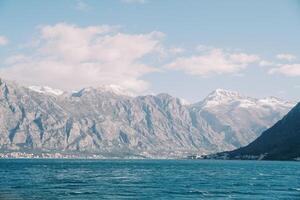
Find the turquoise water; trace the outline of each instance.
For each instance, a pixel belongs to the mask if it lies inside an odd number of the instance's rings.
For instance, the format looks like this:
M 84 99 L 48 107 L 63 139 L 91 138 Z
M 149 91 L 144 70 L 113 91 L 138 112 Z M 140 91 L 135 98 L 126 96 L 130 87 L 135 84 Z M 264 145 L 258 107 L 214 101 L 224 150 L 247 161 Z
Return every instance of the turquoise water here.
M 254 161 L 224 161 L 202 160 L 81 160 L 0 160 L 0 199 L 44 199 L 48 200 L 65 199 L 77 200 L 96 199 L 300 199 L 300 162 L 276 162 Z

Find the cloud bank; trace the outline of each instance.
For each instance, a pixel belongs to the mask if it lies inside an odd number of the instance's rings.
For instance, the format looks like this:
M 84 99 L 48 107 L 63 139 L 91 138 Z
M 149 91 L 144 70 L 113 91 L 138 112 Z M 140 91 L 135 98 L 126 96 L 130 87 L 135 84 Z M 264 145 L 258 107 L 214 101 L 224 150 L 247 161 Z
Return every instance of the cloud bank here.
M 27 85 L 45 85 L 66 90 L 72 90 L 79 89 L 83 87 L 105 85 L 110 84 L 122 86 L 132 92 L 140 92 L 148 88 L 148 83 L 140 78 L 145 74 L 156 71 L 157 68 L 144 64 L 141 60 L 146 56 L 157 53 L 161 48 L 161 39 L 165 36 L 159 32 L 152 32 L 144 34 L 128 34 L 119 32 L 117 28 L 112 26 L 98 26 L 80 27 L 73 25 L 62 23 L 51 26 L 42 26 L 39 31 L 38 45 L 33 49 L 33 53 L 29 55 L 13 55 L 6 60 L 7 67 L 0 69 L 0 76 L 10 79 L 15 80 Z
M 276 55 L 277 59 L 287 61 L 292 61 L 296 59 L 296 56 L 291 54 L 285 53 L 281 54 L 278 54 L 277 57 Z
M 283 64 L 285 65 L 281 65 L 277 68 L 273 68 L 270 70 L 269 71 L 270 74 L 278 73 L 280 74 L 284 74 L 282 75 L 293 77 L 300 76 L 300 64 Z
M 18 54 L 12 55 L 5 59 L 4 66 L 0 68 L 0 77 L 7 79 L 14 80 L 28 86 L 33 85 L 39 85 L 48 86 L 64 90 L 78 90 L 84 87 L 98 87 L 104 85 L 112 85 L 119 86 L 130 93 L 137 94 L 143 93 L 149 88 L 149 84 L 144 78 L 145 75 L 155 72 L 176 70 L 188 74 L 196 76 L 210 76 L 227 74 L 242 75 L 242 71 L 248 67 L 261 66 L 270 74 L 278 73 L 288 76 L 300 76 L 300 64 L 290 62 L 297 58 L 290 54 L 280 54 L 276 55 L 277 60 L 269 61 L 264 59 L 259 55 L 202 45 L 197 46 L 194 52 L 190 52 L 186 48 L 174 46 L 166 46 L 163 44 L 164 34 L 160 32 L 156 31 L 140 34 L 130 34 L 122 32 L 119 27 L 106 25 L 80 27 L 75 25 L 64 23 L 59 23 L 54 25 L 47 25 L 39 28 L 37 36 L 31 46 L 27 46 Z M 4 36 L 0 36 L 0 45 L 5 45 L 9 42 Z M 153 66 L 154 61 L 159 61 Z
M 256 55 L 248 54 L 240 52 L 230 52 L 222 49 L 214 48 L 210 48 L 207 50 L 205 49 L 206 52 L 203 52 L 197 55 L 177 58 L 172 62 L 166 65 L 167 68 L 176 70 L 180 70 L 188 74 L 195 75 L 204 76 L 216 74 L 220 74 L 233 73 L 237 72 L 251 64 L 256 63 L 260 61 L 260 57 Z

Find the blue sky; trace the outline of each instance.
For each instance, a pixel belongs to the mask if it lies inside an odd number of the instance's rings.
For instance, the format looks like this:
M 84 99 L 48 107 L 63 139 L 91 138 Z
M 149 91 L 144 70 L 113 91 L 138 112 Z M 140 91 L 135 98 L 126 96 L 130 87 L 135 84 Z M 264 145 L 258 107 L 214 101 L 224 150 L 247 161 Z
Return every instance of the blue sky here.
M 0 76 L 7 79 L 13 79 L 23 84 L 44 84 L 67 90 L 73 90 L 90 85 L 110 84 L 118 85 L 137 93 L 157 93 L 164 92 L 193 101 L 199 100 L 216 88 L 223 88 L 237 91 L 254 97 L 273 96 L 295 100 L 300 100 L 300 1 L 290 0 L 241 1 L 237 0 L 221 1 L 214 0 L 206 1 L 190 0 L 186 1 L 166 0 L 107 0 L 97 1 L 87 0 L 77 1 L 65 0 L 39 1 L 35 0 L 19 1 L 11 1 L 1 0 L 0 5 Z

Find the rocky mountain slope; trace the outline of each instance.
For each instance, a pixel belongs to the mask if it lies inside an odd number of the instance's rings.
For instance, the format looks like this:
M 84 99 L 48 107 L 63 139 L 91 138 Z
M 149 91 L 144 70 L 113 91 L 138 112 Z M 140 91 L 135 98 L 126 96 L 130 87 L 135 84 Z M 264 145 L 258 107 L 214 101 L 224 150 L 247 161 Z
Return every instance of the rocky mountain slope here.
M 267 130 L 259 137 L 254 141 L 245 147 L 230 152 L 226 152 L 217 154 L 218 157 L 223 157 L 233 159 L 254 159 L 277 160 L 300 160 L 300 103 L 298 103 L 290 112 L 273 126 Z
M 77 92 L 71 93 L 63 92 L 46 87 L 24 87 L 14 83 L 0 80 L 0 145 L 1 151 L 61 152 L 75 152 L 83 154 L 100 154 L 107 157 L 116 156 L 120 157 L 133 156 L 156 157 L 178 157 L 195 153 L 200 154 L 234 149 L 247 144 L 259 136 L 261 132 L 272 125 L 289 111 L 294 104 L 274 98 L 258 99 L 243 96 L 235 92 L 217 89 L 202 101 L 194 104 L 187 105 L 179 99 L 166 94 L 150 95 L 133 97 L 114 87 L 85 88 Z

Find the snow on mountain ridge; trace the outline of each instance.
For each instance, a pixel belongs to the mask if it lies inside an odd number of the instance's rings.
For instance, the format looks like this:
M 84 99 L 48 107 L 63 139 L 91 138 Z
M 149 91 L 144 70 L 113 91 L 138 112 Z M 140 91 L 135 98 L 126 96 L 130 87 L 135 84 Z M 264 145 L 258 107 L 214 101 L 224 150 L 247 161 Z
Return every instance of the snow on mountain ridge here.
M 273 97 L 267 97 L 265 98 L 259 99 L 258 101 L 263 104 L 270 105 L 274 105 L 278 104 L 290 106 L 294 106 L 295 104 L 296 103 L 292 102 L 280 99 L 281 98 Z
M 187 100 L 183 98 L 179 98 L 181 104 L 184 105 L 190 105 L 191 103 Z
M 295 105 L 295 104 L 296 103 L 285 100 L 280 99 L 276 97 L 267 97 L 259 99 L 260 98 L 255 98 L 240 94 L 239 92 L 222 89 L 216 89 L 207 96 L 201 103 L 202 107 L 207 107 L 205 108 L 226 105 L 234 103 L 240 107 L 247 108 L 253 106 L 268 106 L 273 107 L 280 106 L 291 107 Z
M 219 88 L 215 90 L 210 94 L 217 96 L 223 96 L 232 97 L 241 96 L 241 94 L 239 92 L 235 91 L 228 90 Z
M 122 87 L 118 85 L 101 85 L 97 87 L 90 87 L 82 88 L 81 90 L 72 92 L 72 96 L 81 96 L 85 93 L 88 93 L 93 91 L 96 92 L 107 92 L 112 93 L 116 95 L 125 96 L 130 96 L 130 97 L 134 96 L 134 94 L 128 91 Z
M 239 92 L 222 89 L 216 89 L 207 96 L 201 103 L 203 107 L 212 107 L 225 104 L 228 104 L 234 101 L 245 99 L 249 101 L 251 101 L 254 99 L 240 94 Z
M 277 98 L 272 96 L 259 99 L 257 98 L 249 97 L 238 92 L 219 88 L 209 94 L 201 103 L 202 107 L 213 107 L 225 104 L 229 104 L 235 102 L 239 102 L 239 106 L 246 108 L 253 106 L 268 106 L 272 107 L 281 106 L 291 107 L 295 105 L 295 103 Z M 132 93 L 126 90 L 122 87 L 118 85 L 101 85 L 97 87 L 85 87 L 78 91 L 74 91 L 70 94 L 75 97 L 79 97 L 86 93 L 93 91 L 98 92 L 108 92 L 112 93 L 116 95 L 133 97 L 137 96 Z M 63 95 L 64 91 L 58 89 L 54 89 L 48 86 L 29 86 L 28 88 L 33 91 L 40 93 L 48 94 L 58 96 Z M 183 98 L 179 98 L 182 105 L 189 105 L 192 104 Z
M 62 95 L 64 92 L 63 91 L 58 89 L 54 89 L 48 86 L 29 86 L 28 88 L 33 91 L 40 93 L 47 94 L 51 94 L 57 96 Z

